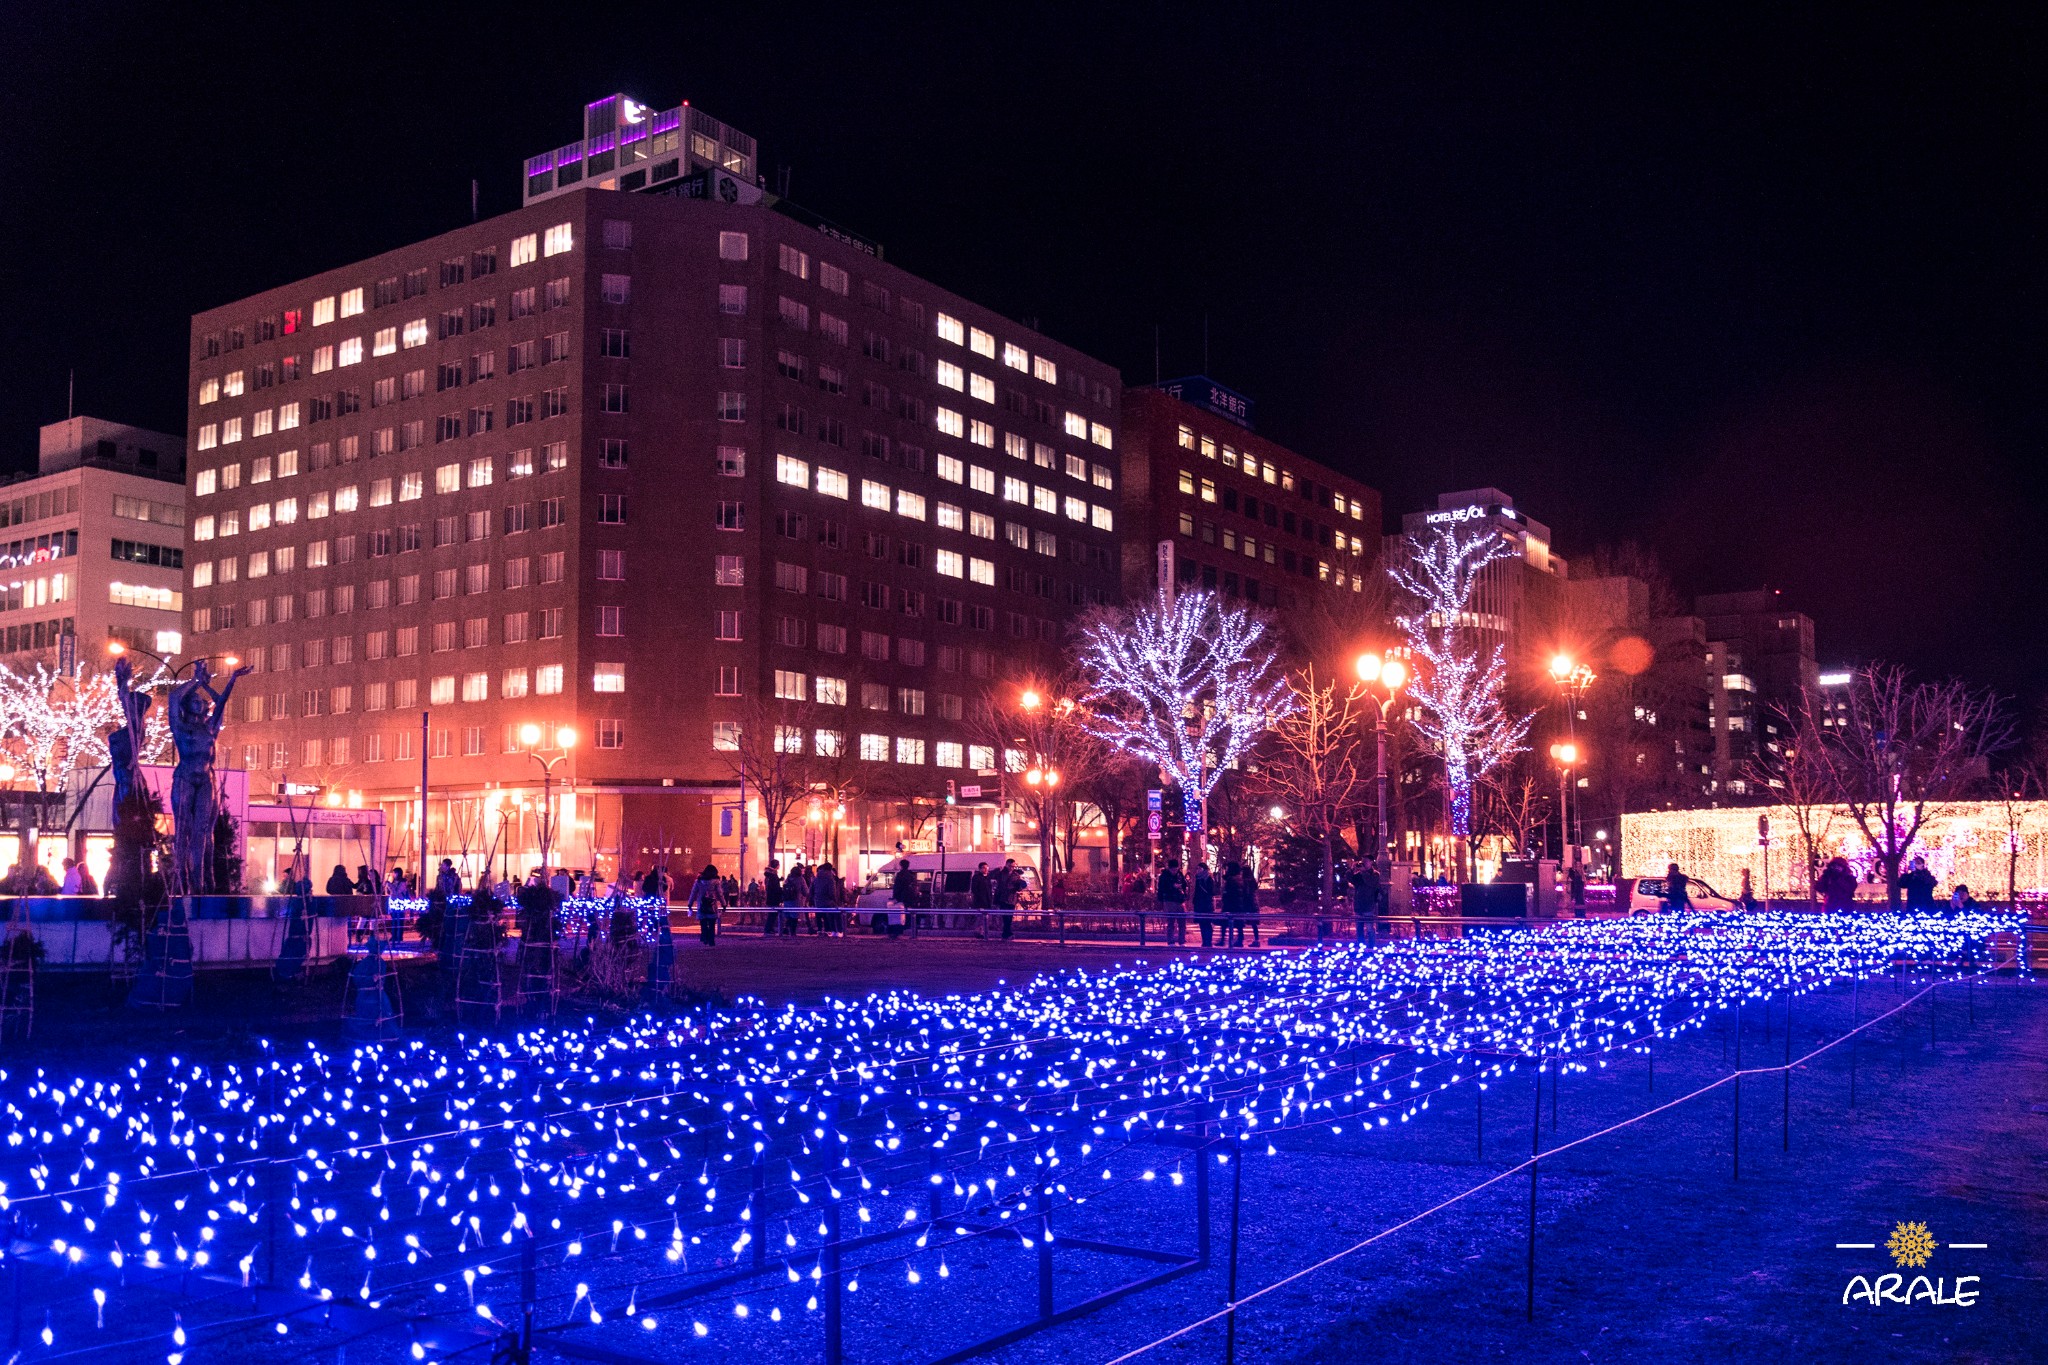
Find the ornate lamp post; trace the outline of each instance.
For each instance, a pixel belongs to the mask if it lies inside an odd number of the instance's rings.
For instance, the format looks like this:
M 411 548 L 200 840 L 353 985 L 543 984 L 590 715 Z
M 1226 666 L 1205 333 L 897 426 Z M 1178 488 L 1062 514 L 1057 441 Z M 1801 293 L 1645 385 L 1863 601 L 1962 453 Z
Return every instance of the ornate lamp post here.
M 1558 763 L 1560 786 L 1559 824 L 1562 861 L 1567 868 L 1573 862 L 1567 816 L 1569 783 L 1572 771 L 1580 762 L 1580 752 L 1575 742 L 1563 741 L 1550 745 L 1550 756 Z
M 550 851 L 554 829 L 554 812 L 552 800 L 552 777 L 555 767 L 567 759 L 577 742 L 578 736 L 574 728 L 566 725 L 558 727 L 550 734 L 538 723 L 528 722 L 521 726 L 519 737 L 529 756 L 542 768 L 544 789 L 539 824 L 542 876 L 546 879 L 550 863 Z M 545 738 L 553 738 L 555 752 L 553 757 L 544 757 L 541 745 Z
M 1372 701 L 1374 709 L 1378 830 L 1378 848 L 1374 862 L 1384 880 L 1391 870 L 1389 820 L 1389 778 L 1386 759 L 1387 719 L 1392 702 L 1408 679 L 1408 667 L 1401 659 L 1369 651 L 1359 655 L 1355 663 L 1359 683 L 1358 694 Z

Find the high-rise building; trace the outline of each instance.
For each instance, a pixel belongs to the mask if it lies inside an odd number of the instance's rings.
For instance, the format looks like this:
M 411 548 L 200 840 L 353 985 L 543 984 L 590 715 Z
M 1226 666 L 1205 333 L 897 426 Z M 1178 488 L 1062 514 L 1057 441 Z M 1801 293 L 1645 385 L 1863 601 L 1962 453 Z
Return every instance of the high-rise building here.
M 1128 519 L 1123 548 L 1123 589 L 1133 599 L 1155 593 L 1166 575 L 1180 586 L 1211 589 L 1230 599 L 1273 607 L 1283 628 L 1316 600 L 1361 596 L 1378 564 L 1381 504 L 1377 490 L 1253 432 L 1250 401 L 1204 377 L 1194 377 L 1123 391 L 1123 468 Z
M 39 662 L 60 668 L 100 665 L 110 640 L 171 659 L 183 649 L 184 445 L 182 438 L 80 415 L 40 429 L 38 471 L 0 484 L 0 657 L 17 666 Z
M 879 247 L 763 192 L 734 157 L 752 142 L 721 124 L 709 157 L 633 192 L 599 166 L 622 153 L 587 136 L 565 191 L 566 149 L 529 165 L 525 207 L 199 314 L 192 329 L 190 625 L 198 648 L 249 659 L 224 748 L 263 791 L 287 785 L 387 806 L 395 851 L 417 847 L 416 804 L 426 760 L 430 857 L 498 850 L 519 867 L 538 850 L 542 762 L 556 759 L 557 861 L 616 874 L 651 863 L 733 865 L 744 830 L 758 871 L 766 832 L 743 812 L 733 764 L 743 722 L 765 730 L 831 795 L 850 794 L 841 863 L 902 838 L 888 805 L 970 784 L 997 761 L 971 727 L 977 696 L 1059 642 L 1072 614 L 1117 593 L 1119 377 L 1113 369 L 884 261 Z M 616 98 L 609 117 L 686 148 L 684 123 Z
M 1738 800 L 1765 795 L 1755 790 L 1759 778 L 1767 783 L 1781 761 L 1788 734 L 1786 718 L 1797 714 L 1804 697 L 1818 694 L 1820 685 L 1812 617 L 1785 606 L 1781 589 L 1762 588 L 1749 591 L 1701 596 L 1695 603 L 1696 614 L 1704 621 L 1710 661 L 1719 683 L 1713 694 L 1712 717 L 1715 790 Z

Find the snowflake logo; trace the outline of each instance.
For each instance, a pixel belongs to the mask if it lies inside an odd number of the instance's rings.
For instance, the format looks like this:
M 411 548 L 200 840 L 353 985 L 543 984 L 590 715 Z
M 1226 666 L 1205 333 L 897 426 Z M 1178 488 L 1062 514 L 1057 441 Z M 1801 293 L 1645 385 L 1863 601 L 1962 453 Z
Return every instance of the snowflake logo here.
M 1923 1222 L 1899 1222 L 1885 1244 L 1898 1266 L 1920 1268 L 1925 1265 L 1936 1245 Z

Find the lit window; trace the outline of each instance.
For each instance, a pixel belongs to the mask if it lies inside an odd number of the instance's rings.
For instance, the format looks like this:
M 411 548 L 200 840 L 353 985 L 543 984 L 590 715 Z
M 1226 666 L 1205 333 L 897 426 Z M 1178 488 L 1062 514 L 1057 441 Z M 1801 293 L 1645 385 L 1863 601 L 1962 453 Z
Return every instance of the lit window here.
M 776 669 L 774 673 L 774 695 L 778 700 L 805 701 L 808 694 L 806 675 L 799 671 Z
M 898 737 L 895 741 L 895 761 L 900 764 L 923 764 L 925 760 L 925 740 L 916 738 Z
M 963 414 L 943 406 L 935 407 L 935 428 L 942 433 L 957 438 L 965 437 L 966 432 L 965 419 Z
M 1064 414 L 1064 430 L 1067 435 L 1079 438 L 1085 438 L 1088 433 L 1088 422 L 1082 415 L 1069 411 Z
M 425 345 L 431 338 L 427 320 L 422 318 L 409 321 L 404 325 L 402 339 L 403 345 L 407 350 Z
M 978 492 L 993 495 L 995 491 L 995 476 L 993 471 L 984 467 L 973 466 L 970 472 L 970 487 Z
M 996 355 L 996 343 L 992 335 L 978 328 L 971 328 L 970 333 L 970 349 L 977 354 L 992 358 Z
M 399 349 L 398 330 L 395 326 L 378 329 L 374 334 L 372 352 L 376 356 L 382 356 L 394 353 Z
M 1030 362 L 1028 350 L 1014 343 L 1005 343 L 1003 347 L 1002 360 L 1005 367 L 1021 371 L 1028 371 Z
M 823 467 L 817 469 L 816 491 L 823 495 L 845 500 L 850 497 L 850 482 L 848 476 L 842 472 Z
M 859 745 L 859 755 L 862 760 L 879 762 L 888 760 L 889 753 L 889 736 L 865 733 L 860 736 Z
M 514 268 L 534 262 L 538 257 L 538 234 L 526 234 L 512 239 L 509 255 L 510 266 Z
M 970 375 L 970 396 L 980 401 L 994 403 L 996 396 L 996 388 L 993 380 L 978 374 Z
M 362 314 L 365 307 L 364 292 L 363 288 L 357 287 L 346 291 L 340 296 L 340 317 L 346 318 Z
M 430 679 L 429 702 L 434 705 L 443 705 L 454 704 L 456 681 L 452 674 Z
M 787 455 L 778 454 L 776 464 L 777 482 L 806 489 L 810 480 L 810 467 L 807 462 Z
M 981 538 L 994 539 L 996 534 L 996 521 L 990 514 L 977 511 L 969 514 L 969 531 L 971 535 Z
M 940 385 L 956 391 L 965 391 L 965 372 L 961 366 L 948 361 L 940 360 L 935 363 L 935 379 Z
M 624 673 L 625 667 L 623 663 L 600 662 L 595 665 L 592 684 L 594 692 L 605 693 L 623 693 L 625 689 Z
M 923 496 L 899 489 L 896 493 L 896 501 L 895 510 L 898 515 L 923 521 L 926 516 L 926 502 Z
M 712 725 L 712 748 L 717 751 L 734 752 L 739 749 L 741 727 L 739 721 L 714 721 Z
M 935 467 L 937 475 L 944 480 L 958 484 L 965 480 L 965 463 L 956 457 L 941 453 L 936 456 Z
M 886 485 L 872 480 L 863 480 L 861 484 L 862 502 L 864 506 L 884 510 L 889 509 L 891 489 Z
M 220 385 L 217 378 L 210 378 L 203 381 L 199 389 L 198 401 L 200 405 L 206 405 L 218 401 L 220 394 Z
M 1093 444 L 1106 449 L 1112 448 L 1112 434 L 1109 427 L 1100 423 L 1089 423 L 1089 438 Z
M 535 695 L 556 695 L 562 693 L 564 686 L 564 668 L 561 664 L 542 665 L 535 669 Z
M 953 741 L 938 741 L 934 746 L 934 765 L 944 768 L 959 768 L 964 766 L 964 747 L 961 743 Z
M 1084 499 L 1071 496 L 1065 496 L 1062 503 L 1063 513 L 1068 519 L 1085 522 L 1088 518 L 1088 506 Z
M 936 314 L 936 333 L 940 338 L 955 344 L 963 344 L 965 340 L 965 328 L 960 320 L 948 314 L 941 312 Z
M 938 502 L 934 509 L 934 519 L 937 525 L 944 529 L 959 531 L 966 529 L 963 511 L 959 506 L 944 502 Z
M 544 235 L 543 254 L 549 257 L 568 252 L 573 249 L 573 231 L 571 223 L 564 223 L 547 228 Z
M 992 561 L 976 558 L 969 558 L 969 579 L 975 583 L 993 586 L 996 580 L 995 567 Z
M 359 336 L 346 339 L 340 343 L 338 364 L 344 367 L 359 363 L 364 359 L 363 339 Z
M 963 556 L 954 551 L 941 549 L 935 553 L 934 566 L 939 574 L 954 578 L 960 578 L 964 576 L 965 569 Z
M 1006 477 L 1003 481 L 1003 500 L 1007 502 L 1026 503 L 1030 502 L 1030 486 L 1026 480 L 1014 477 Z
M 1109 508 L 1097 505 L 1091 507 L 1090 516 L 1091 525 L 1097 529 L 1108 531 L 1114 530 L 1113 511 Z
M 332 323 L 335 319 L 335 299 L 330 296 L 315 301 L 313 305 L 311 325 L 315 327 Z
M 995 444 L 995 430 L 992 424 L 977 418 L 970 423 L 969 439 L 973 444 L 992 449 Z

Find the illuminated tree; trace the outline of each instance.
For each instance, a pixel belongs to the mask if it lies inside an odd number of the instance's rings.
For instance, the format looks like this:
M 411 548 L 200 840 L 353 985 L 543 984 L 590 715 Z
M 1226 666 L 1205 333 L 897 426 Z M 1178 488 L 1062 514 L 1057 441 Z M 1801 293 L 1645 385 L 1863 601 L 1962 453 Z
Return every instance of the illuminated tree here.
M 1899 877 L 1926 820 L 1988 779 L 1989 758 L 2007 745 L 2013 731 L 1996 694 L 1956 681 L 1913 683 L 1901 667 L 1876 665 L 1859 670 L 1837 694 L 1842 704 L 1831 725 L 1818 728 L 1817 756 L 1837 794 L 1868 842 L 1887 882 L 1889 908 L 1898 909 L 1902 898 Z
M 1405 555 L 1388 566 L 1389 575 L 1404 598 L 1406 610 L 1396 618 L 1419 668 L 1409 694 L 1420 710 L 1414 721 L 1417 731 L 1434 746 L 1443 764 L 1452 832 L 1461 874 L 1469 864 L 1474 785 L 1493 769 L 1522 750 L 1532 716 L 1510 714 L 1502 700 L 1507 671 L 1503 645 L 1483 646 L 1469 622 L 1472 597 L 1483 569 L 1512 553 L 1504 539 L 1489 529 L 1449 525 L 1407 538 Z
M 105 767 L 109 761 L 107 734 L 124 723 L 112 672 L 86 673 L 74 678 L 40 663 L 23 670 L 0 665 L 0 748 L 17 771 L 32 779 L 41 793 L 66 792 L 72 774 Z M 140 761 L 154 763 L 166 758 L 169 741 L 164 709 L 160 704 L 149 711 Z M 161 689 L 168 679 L 161 671 L 150 680 L 136 685 L 137 692 Z
M 1208 592 L 1192 591 L 1172 596 L 1163 593 L 1145 605 L 1097 611 L 1084 625 L 1080 667 L 1089 687 L 1082 724 L 1101 741 L 1159 769 L 1180 791 L 1186 828 L 1193 833 L 1196 858 L 1207 855 L 1202 805 L 1223 771 L 1237 764 L 1274 720 L 1286 714 L 1292 705 L 1285 679 L 1276 673 L 1275 654 L 1260 619 Z

